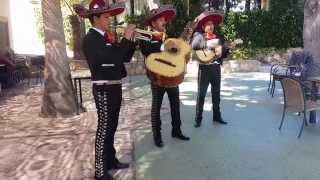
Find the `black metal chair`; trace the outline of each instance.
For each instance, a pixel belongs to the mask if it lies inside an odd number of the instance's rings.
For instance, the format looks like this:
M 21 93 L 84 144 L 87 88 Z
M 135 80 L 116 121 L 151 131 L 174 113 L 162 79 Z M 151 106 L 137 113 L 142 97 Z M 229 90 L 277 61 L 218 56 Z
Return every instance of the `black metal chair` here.
M 23 81 L 25 77 L 25 75 L 22 70 L 27 68 L 26 61 L 26 57 L 14 53 L 14 51 L 10 49 L 6 49 L 1 51 L 0 60 L 0 64 L 2 64 L 0 68 L 0 82 L 2 83 L 2 87 L 5 88 L 13 86 Z
M 304 126 L 308 124 L 306 116 L 308 112 L 318 110 L 320 109 L 320 105 L 319 102 L 309 100 L 306 98 L 305 89 L 299 80 L 290 78 L 284 78 L 280 81 L 283 89 L 284 99 L 284 104 L 282 118 L 279 128 L 280 131 L 282 127 L 285 117 L 287 111 L 292 112 L 304 113 L 303 114 L 303 120 L 299 131 L 298 138 L 300 138 L 303 130 Z
M 274 64 L 276 65 L 272 65 L 270 71 L 270 76 L 269 83 L 267 91 L 269 92 L 272 97 L 274 96 L 274 92 L 276 88 L 276 81 L 280 81 L 279 82 L 284 78 L 291 77 L 291 78 L 300 79 L 303 72 L 303 68 L 300 67 L 302 66 L 296 65 L 278 64 Z
M 35 57 L 31 57 L 30 62 L 30 67 L 32 67 L 30 71 L 29 80 L 28 84 L 31 85 L 31 79 L 34 78 L 35 78 L 36 82 L 36 84 L 40 83 L 41 85 L 43 82 L 43 76 L 45 63 L 45 59 L 44 56 L 33 56 Z
M 12 69 L 7 67 L 9 66 L 5 65 L 1 67 L 0 68 L 0 83 L 2 84 L 2 88 L 6 88 L 11 87 L 15 85 L 20 82 L 21 76 L 21 74 L 16 68 Z

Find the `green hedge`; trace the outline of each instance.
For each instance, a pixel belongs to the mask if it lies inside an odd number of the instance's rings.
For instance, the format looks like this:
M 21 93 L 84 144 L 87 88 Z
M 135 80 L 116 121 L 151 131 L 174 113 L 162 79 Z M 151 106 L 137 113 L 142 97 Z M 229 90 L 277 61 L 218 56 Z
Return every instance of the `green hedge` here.
M 188 15 L 187 14 L 187 5 L 184 0 L 161 0 L 161 3 L 164 4 L 170 4 L 174 6 L 176 8 L 177 12 L 175 19 L 170 23 L 168 24 L 167 29 L 167 33 L 169 36 L 178 37 L 180 36 L 183 31 L 185 26 L 189 19 Z
M 263 48 L 267 47 L 284 48 L 302 46 L 303 19 L 303 15 L 300 11 L 296 11 L 292 9 L 290 9 L 284 12 L 276 11 L 264 11 L 238 12 L 231 12 L 227 15 L 223 26 L 219 28 L 219 32 L 224 35 L 227 40 L 232 40 L 240 38 L 244 41 L 244 46 L 246 47 Z
M 281 5 L 277 5 L 270 11 L 265 11 L 233 12 L 228 13 L 225 17 L 224 24 L 218 28 L 218 34 L 223 35 L 226 40 L 232 40 L 240 38 L 244 41 L 242 48 L 249 48 L 253 49 L 260 48 L 271 48 L 280 49 L 292 47 L 301 47 L 303 41 L 302 37 L 303 31 L 303 12 L 299 6 L 292 6 L 296 0 L 290 0 L 291 6 L 284 6 L 283 3 Z M 173 4 L 177 10 L 177 17 L 167 26 L 167 33 L 172 36 L 177 37 L 181 34 L 187 22 L 194 19 L 200 12 L 199 7 L 191 6 L 189 18 L 186 12 L 187 8 L 184 0 L 161 0 L 161 3 L 166 4 Z M 127 15 L 126 22 L 139 22 L 143 15 L 131 17 Z M 192 5 L 197 0 L 190 0 Z
M 171 22 L 167 25 L 167 34 L 170 36 L 175 37 L 179 37 L 183 31 L 185 26 L 187 22 L 191 19 L 193 20 L 193 18 L 189 18 L 187 14 L 187 6 L 184 0 L 161 0 L 161 3 L 164 4 L 170 4 L 174 6 L 176 8 L 177 12 L 176 18 Z M 125 16 L 125 21 L 126 23 L 130 23 L 137 24 L 139 28 L 140 26 L 142 29 L 145 25 L 144 26 L 145 11 L 140 15 L 133 15 L 135 16 L 129 15 Z M 191 14 L 194 16 L 196 15 Z

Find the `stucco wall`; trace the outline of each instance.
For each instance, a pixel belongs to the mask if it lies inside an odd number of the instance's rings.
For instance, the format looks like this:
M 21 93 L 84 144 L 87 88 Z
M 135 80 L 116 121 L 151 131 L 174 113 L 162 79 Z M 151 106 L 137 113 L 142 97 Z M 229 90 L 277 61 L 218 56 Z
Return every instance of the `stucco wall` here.
M 0 3 L 0 18 L 8 18 L 9 14 L 9 0 L 1 0 Z
M 8 22 L 9 34 L 9 38 L 11 49 L 12 47 L 12 39 L 11 22 L 9 17 L 10 11 L 9 13 L 10 9 L 10 5 L 9 0 L 0 0 L 0 21 L 4 22 Z

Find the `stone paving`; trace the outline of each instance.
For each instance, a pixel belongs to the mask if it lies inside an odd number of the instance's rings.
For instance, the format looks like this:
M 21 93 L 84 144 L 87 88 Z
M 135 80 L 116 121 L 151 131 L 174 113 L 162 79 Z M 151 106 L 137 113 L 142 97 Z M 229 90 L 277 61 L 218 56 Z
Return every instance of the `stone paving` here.
M 304 179 L 313 180 L 319 179 L 320 175 L 319 141 L 320 131 L 317 124 L 306 128 L 301 139 L 296 138 L 298 131 L 300 117 L 293 114 L 288 114 L 282 133 L 277 130 L 280 121 L 282 108 L 282 92 L 278 83 L 274 99 L 270 97 L 266 92 L 269 77 L 267 73 L 240 73 L 224 74 L 222 84 L 222 104 L 223 116 L 229 123 L 226 127 L 211 123 L 211 98 L 208 92 L 204 108 L 204 121 L 202 127 L 198 129 L 193 128 L 197 87 L 196 82 L 196 68 L 190 73 L 180 87 L 182 127 L 185 134 L 191 136 L 191 141 L 183 142 L 170 137 L 170 112 L 167 98 L 165 98 L 162 110 L 164 148 L 160 149 L 153 145 L 150 123 L 150 116 L 151 98 L 148 80 L 143 76 L 133 76 L 127 79 L 123 88 L 124 92 L 124 98 L 120 115 L 120 120 L 115 142 L 120 160 L 130 162 L 130 169 L 110 172 L 118 179 L 123 180 L 224 180 L 300 180 Z M 94 142 L 96 126 L 96 112 L 92 98 L 90 81 L 85 81 L 84 86 L 84 105 L 88 111 L 72 118 L 57 119 L 42 118 L 37 115 L 40 111 L 42 92 L 42 86 L 24 86 L 5 93 L 0 99 L 0 180 L 92 180 L 94 173 Z
M 84 81 L 84 102 L 87 112 L 81 114 L 70 118 L 53 119 L 47 118 L 42 118 L 38 116 L 41 106 L 42 86 L 29 87 L 26 85 L 13 89 L 13 92 L 3 92 L 0 103 L 0 179 L 3 180 L 58 180 L 93 179 L 94 171 L 94 143 L 97 120 L 95 106 L 92 98 L 90 81 Z M 129 162 L 133 165 L 127 170 L 115 171 L 111 172 L 116 177 L 123 180 L 134 179 L 133 150 L 132 131 L 135 129 L 149 129 L 150 99 L 150 93 L 148 81 L 143 77 L 137 78 L 133 80 L 128 78 L 124 86 L 124 99 L 122 105 L 118 130 L 115 139 L 115 144 L 118 151 L 117 155 L 123 161 Z M 137 87 L 133 87 L 129 90 L 129 85 L 136 84 Z M 162 113 L 166 112 L 165 107 Z

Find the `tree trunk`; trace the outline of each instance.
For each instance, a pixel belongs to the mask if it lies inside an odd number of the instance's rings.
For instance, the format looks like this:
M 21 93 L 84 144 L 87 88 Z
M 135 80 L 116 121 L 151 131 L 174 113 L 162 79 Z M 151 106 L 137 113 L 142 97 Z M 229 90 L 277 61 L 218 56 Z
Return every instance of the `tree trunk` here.
M 42 11 L 44 23 L 45 45 L 46 52 L 45 57 L 45 79 L 44 88 L 41 111 L 41 115 L 45 117 L 57 117 L 75 115 L 76 113 L 76 106 L 75 95 L 73 89 L 67 55 L 66 50 L 66 45 L 64 33 L 63 28 L 63 22 L 62 17 L 60 0 L 42 0 Z
M 114 16 L 113 19 L 113 24 L 114 28 L 112 28 L 112 31 L 115 37 L 115 39 L 120 40 L 117 38 L 119 38 L 117 34 L 116 30 L 115 26 L 116 27 L 118 23 L 117 16 Z M 116 3 L 117 1 L 116 0 L 112 0 L 112 3 Z
M 189 19 L 190 11 L 190 0 L 186 0 L 187 6 L 187 15 Z
M 250 11 L 251 0 L 246 0 L 245 3 L 245 11 Z
M 261 10 L 261 0 L 255 0 L 255 9 Z
M 130 0 L 130 15 L 133 16 L 135 12 L 134 4 L 134 0 Z
M 220 0 L 208 0 L 209 9 L 214 8 L 212 9 L 219 10 L 220 2 Z
M 232 0 L 226 0 L 226 12 L 227 14 L 230 10 L 231 8 L 231 4 L 232 5 L 230 1 Z
M 199 2 L 197 1 L 198 2 L 191 1 L 189 0 L 190 3 L 189 8 L 189 18 L 194 17 L 198 15 L 203 11 L 202 6 L 205 2 L 203 0 Z
M 261 0 L 261 9 L 268 10 L 269 10 L 270 0 Z
M 304 49 L 308 51 L 312 54 L 314 61 L 314 66 L 312 66 L 312 70 L 310 70 L 310 74 L 316 76 L 320 76 L 320 50 L 319 52 L 320 44 L 320 1 L 318 0 L 307 0 L 305 1 L 304 12 L 304 24 L 303 37 Z
M 82 51 L 82 40 L 85 35 L 85 28 L 84 21 L 80 19 L 79 18 L 77 15 L 70 15 L 69 18 L 71 26 L 72 32 L 73 43 L 74 59 L 79 60 L 85 60 L 84 55 Z
M 214 2 L 213 5 L 214 9 L 219 10 L 220 8 L 220 0 L 214 0 L 216 1 L 212 1 Z

